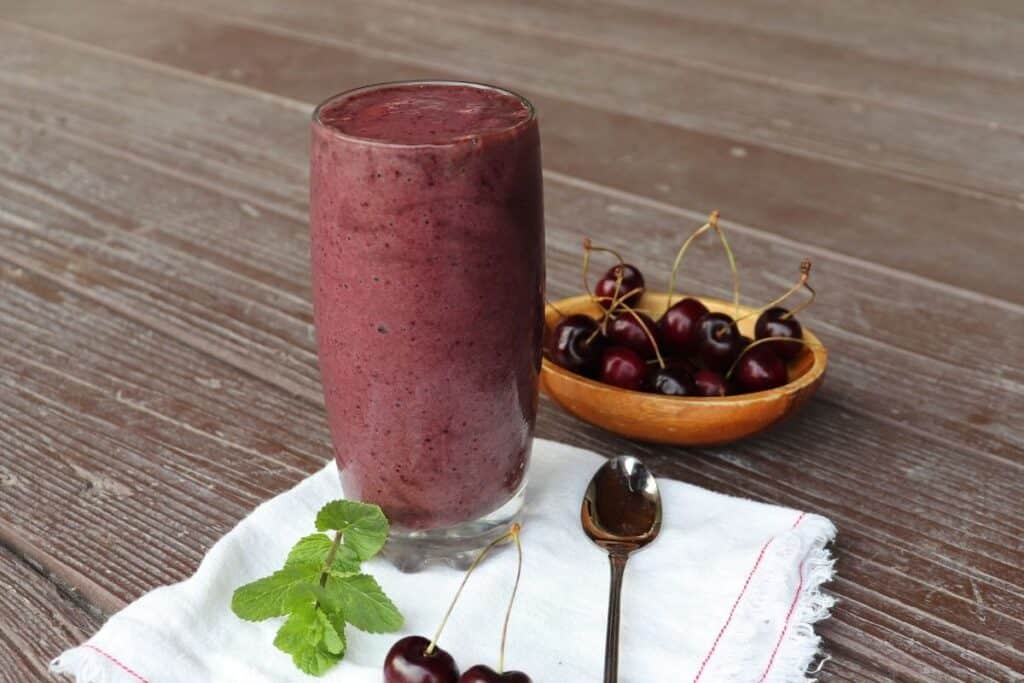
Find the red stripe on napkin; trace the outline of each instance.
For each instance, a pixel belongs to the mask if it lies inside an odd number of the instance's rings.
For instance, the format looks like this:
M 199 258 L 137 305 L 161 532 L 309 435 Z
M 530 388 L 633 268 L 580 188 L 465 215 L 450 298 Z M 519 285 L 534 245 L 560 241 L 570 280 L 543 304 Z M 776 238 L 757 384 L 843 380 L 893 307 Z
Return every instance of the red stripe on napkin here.
M 758 683 L 762 683 L 766 678 L 771 669 L 780 646 L 786 633 L 799 598 L 802 592 L 804 580 L 803 563 L 799 564 L 799 579 L 797 588 L 785 619 L 784 625 L 764 671 L 761 676 Z
M 96 652 L 107 659 L 114 664 L 133 677 L 141 683 L 149 683 L 149 681 L 113 656 L 96 646 L 90 644 L 86 644 L 82 646 Z
M 704 658 L 696 675 L 692 683 L 698 683 L 706 667 L 717 648 L 726 630 L 734 617 L 735 612 L 762 560 L 766 551 L 776 537 L 772 536 L 762 546 L 752 567 L 748 573 L 741 589 L 730 609 L 726 619 L 715 638 L 710 649 Z M 801 512 L 790 528 L 791 530 L 797 527 L 805 516 L 806 512 Z M 782 639 L 781 635 L 769 663 L 769 670 Z M 790 609 L 790 616 L 796 603 L 796 597 Z M 767 675 L 768 671 L 766 668 L 761 680 Z M 802 583 L 802 564 L 801 566 L 801 585 Z M 787 615 L 787 626 L 789 617 Z M 799 589 L 796 595 L 799 596 Z

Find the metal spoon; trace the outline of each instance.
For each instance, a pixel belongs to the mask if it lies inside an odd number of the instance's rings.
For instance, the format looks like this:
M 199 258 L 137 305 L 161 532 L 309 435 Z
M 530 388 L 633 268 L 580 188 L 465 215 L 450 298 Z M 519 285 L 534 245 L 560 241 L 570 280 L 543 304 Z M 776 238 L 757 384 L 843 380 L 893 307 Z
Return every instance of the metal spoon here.
M 609 553 L 611 569 L 611 581 L 606 642 L 604 683 L 616 683 L 618 670 L 618 644 L 621 588 L 625 567 L 630 554 L 651 543 L 659 533 L 662 519 L 662 504 L 655 477 L 639 459 L 631 456 L 619 456 L 608 461 L 595 473 L 584 496 L 581 511 L 582 526 L 589 538 Z

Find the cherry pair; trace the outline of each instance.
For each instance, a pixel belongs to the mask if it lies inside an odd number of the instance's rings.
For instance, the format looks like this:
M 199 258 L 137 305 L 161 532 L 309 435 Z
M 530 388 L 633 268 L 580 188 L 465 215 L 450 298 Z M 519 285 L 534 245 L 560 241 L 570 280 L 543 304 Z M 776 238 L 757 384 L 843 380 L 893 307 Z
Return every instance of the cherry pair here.
M 484 665 L 475 666 L 460 675 L 454 659 L 448 652 L 436 646 L 430 650 L 431 641 L 421 636 L 410 636 L 397 641 L 389 652 L 385 661 L 384 674 L 384 683 L 531 683 L 531 679 L 525 674 L 517 671 L 500 673 Z
M 394 644 L 387 655 L 384 664 L 384 683 L 532 683 L 530 677 L 520 671 L 503 671 L 505 645 L 509 622 L 522 571 L 522 548 L 519 536 L 520 524 L 514 524 L 509 531 L 493 541 L 480 552 L 467 571 L 432 641 L 420 636 L 409 636 L 401 639 Z M 461 674 L 454 659 L 448 652 L 437 646 L 437 642 L 472 572 L 493 548 L 511 537 L 516 543 L 518 560 L 515 581 L 502 629 L 498 671 L 484 665 L 476 665 Z

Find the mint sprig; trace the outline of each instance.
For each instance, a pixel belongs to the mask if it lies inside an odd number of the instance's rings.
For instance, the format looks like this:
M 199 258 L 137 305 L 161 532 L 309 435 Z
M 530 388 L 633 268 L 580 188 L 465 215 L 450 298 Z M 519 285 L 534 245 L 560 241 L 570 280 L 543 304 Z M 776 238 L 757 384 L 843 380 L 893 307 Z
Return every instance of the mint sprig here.
M 291 656 L 296 666 L 305 673 L 319 677 L 344 658 L 347 646 L 345 628 L 347 624 L 371 633 L 395 632 L 402 626 L 404 618 L 373 577 L 361 572 L 361 563 L 376 555 L 384 545 L 388 532 L 388 521 L 378 506 L 337 499 L 323 506 L 316 517 L 316 528 L 321 532 L 334 531 L 333 538 L 325 533 L 312 534 L 299 540 L 289 553 L 282 570 L 237 588 L 232 597 L 231 610 L 242 620 L 259 621 L 275 617 L 287 617 L 279 629 L 274 641 L 276 647 Z

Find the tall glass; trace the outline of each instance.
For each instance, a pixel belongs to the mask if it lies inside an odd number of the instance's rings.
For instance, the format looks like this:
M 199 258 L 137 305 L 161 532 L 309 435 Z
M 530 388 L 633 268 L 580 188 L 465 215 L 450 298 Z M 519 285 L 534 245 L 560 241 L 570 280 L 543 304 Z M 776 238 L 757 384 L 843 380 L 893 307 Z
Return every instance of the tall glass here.
M 319 106 L 313 114 L 311 168 L 311 218 L 313 298 L 321 375 L 335 454 L 346 497 L 380 504 L 393 526 L 386 553 L 401 568 L 412 570 L 433 559 L 459 565 L 508 526 L 521 509 L 535 422 L 543 324 L 544 240 L 539 130 L 532 104 L 511 92 L 479 84 L 430 81 L 374 85 L 336 95 Z

